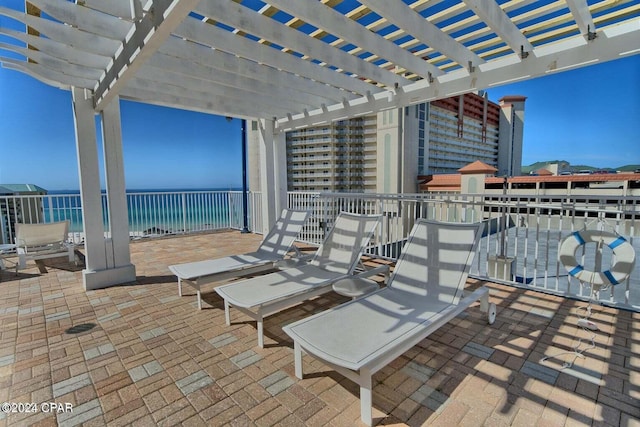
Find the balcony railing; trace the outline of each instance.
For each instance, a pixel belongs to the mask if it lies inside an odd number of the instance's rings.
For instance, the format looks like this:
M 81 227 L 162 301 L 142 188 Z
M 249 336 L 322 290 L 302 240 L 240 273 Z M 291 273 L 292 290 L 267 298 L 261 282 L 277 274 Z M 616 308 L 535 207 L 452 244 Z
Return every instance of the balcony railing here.
M 558 251 L 563 239 L 574 231 L 586 228 L 617 232 L 628 240 L 640 255 L 640 197 L 611 198 L 606 196 L 572 197 L 542 197 L 495 195 L 477 196 L 441 193 L 398 195 L 325 193 L 290 193 L 289 207 L 309 209 L 313 212 L 312 218 L 302 234 L 300 239 L 317 244 L 340 211 L 382 214 L 383 222 L 374 243 L 367 251 L 372 254 L 395 260 L 416 218 L 427 218 L 441 221 L 468 222 L 484 221 L 486 225 L 471 272 L 474 276 L 556 294 L 586 299 L 592 294 L 588 284 L 582 284 L 572 277 L 558 261 Z M 640 311 L 640 262 L 637 262 L 628 279 L 617 285 L 600 292 L 599 301 L 604 304 Z M 584 245 L 577 255 L 586 270 L 600 270 L 591 266 L 598 262 L 607 267 L 613 261 L 612 252 L 605 246 L 600 258 L 596 245 Z
M 127 193 L 129 231 L 132 238 L 153 237 L 171 234 L 181 234 L 232 228 L 239 229 L 243 228 L 242 201 L 242 193 L 238 191 L 189 191 L 185 192 L 141 192 Z M 12 243 L 15 235 L 14 228 L 16 223 L 45 223 L 66 220 L 70 222 L 70 240 L 81 244 L 83 237 L 83 223 L 80 194 L 52 194 L 33 196 L 0 196 L 0 243 Z M 249 229 L 261 229 L 261 215 L 253 215 L 253 210 L 257 209 L 261 212 L 259 198 L 255 194 L 249 194 Z M 109 223 L 106 195 L 102 199 L 104 232 L 108 237 Z
M 559 196 L 463 195 L 452 193 L 407 194 L 395 195 L 303 192 L 289 192 L 288 203 L 290 208 L 311 210 L 312 216 L 298 238 L 302 241 L 318 245 L 340 211 L 381 214 L 384 221 L 367 253 L 393 260 L 398 257 L 404 241 L 416 218 L 461 222 L 486 222 L 486 229 L 472 267 L 472 275 L 561 295 L 584 298 L 590 296 L 590 290 L 571 277 L 558 261 L 558 250 L 563 239 L 573 231 L 585 228 L 614 231 L 625 237 L 640 255 L 640 197 L 584 196 Z M 134 239 L 243 227 L 242 193 L 238 191 L 191 191 L 187 192 L 149 192 L 127 193 L 130 236 Z M 71 225 L 69 239 L 81 244 L 83 237 L 81 203 L 79 194 L 37 196 L 0 196 L 0 243 L 12 243 L 14 239 L 14 224 L 18 222 L 46 222 L 69 220 Z M 640 262 L 636 262 L 629 279 L 599 294 L 602 303 L 640 311 Z M 260 193 L 248 193 L 248 229 L 262 230 L 261 202 Z M 598 258 L 596 249 L 585 245 L 578 255 L 586 270 L 595 270 L 589 266 Z M 109 227 L 106 197 L 103 197 L 104 229 L 107 236 Z M 606 267 L 612 260 L 612 252 L 605 247 L 601 263 Z

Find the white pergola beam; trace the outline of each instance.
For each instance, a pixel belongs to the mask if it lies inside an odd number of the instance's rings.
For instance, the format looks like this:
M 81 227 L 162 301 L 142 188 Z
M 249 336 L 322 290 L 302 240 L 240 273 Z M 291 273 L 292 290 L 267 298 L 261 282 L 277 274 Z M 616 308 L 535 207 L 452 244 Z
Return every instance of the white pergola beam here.
M 35 36 L 9 29 L 0 27 L 0 33 L 13 38 L 46 53 L 51 56 L 70 63 L 87 67 L 103 69 L 107 66 L 111 58 L 98 55 L 87 52 L 83 52 L 73 48 L 68 45 L 47 38 Z
M 222 75 L 231 74 L 264 83 L 274 87 L 285 96 L 289 97 L 298 96 L 302 99 L 315 100 L 315 106 L 320 102 L 339 102 L 347 95 L 345 91 L 289 73 L 283 72 L 272 67 L 252 61 L 215 49 L 174 37 L 168 40 L 150 61 L 160 54 L 177 58 L 182 61 L 182 68 L 185 73 L 191 73 L 188 67 L 184 67 L 185 62 L 208 67 L 219 71 Z M 240 87 L 249 82 L 240 82 Z
M 575 21 L 579 28 L 582 35 L 589 37 L 596 32 L 595 25 L 586 0 L 565 0 L 570 11 L 573 16 Z
M 175 73 L 175 80 L 179 82 L 184 79 L 198 82 L 198 87 L 205 95 L 216 96 L 216 92 L 211 92 L 210 88 L 220 87 L 227 88 L 231 91 L 238 91 L 238 88 L 244 88 L 239 92 L 244 96 L 262 98 L 269 99 L 271 104 L 278 105 L 299 112 L 306 108 L 318 106 L 316 98 L 304 93 L 297 92 L 285 86 L 279 86 L 237 74 L 194 63 L 186 70 L 183 66 L 183 59 L 171 56 L 156 54 L 147 62 L 148 66 Z M 188 71 L 189 74 L 182 74 Z
M 55 80 L 49 79 L 34 72 L 32 70 L 22 66 L 23 65 L 7 62 L 4 58 L 0 57 L 0 62 L 3 68 L 13 70 L 22 73 L 31 77 L 45 84 L 59 89 L 66 90 L 70 90 L 70 85 L 65 84 Z
M 32 28 L 51 39 L 79 50 L 110 57 L 114 54 L 121 44 L 120 42 L 102 37 L 82 31 L 76 28 L 55 22 L 51 20 L 30 16 L 24 13 L 20 12 L 0 6 L 0 15 L 4 15 L 12 18 Z
M 500 7 L 495 0 L 463 0 L 466 5 L 496 34 L 510 47 L 513 52 L 517 53 L 533 51 L 533 46 L 506 14 Z
M 0 61 L 5 66 L 10 65 L 14 68 L 22 71 L 32 76 L 38 76 L 38 79 L 44 82 L 57 82 L 56 87 L 67 88 L 74 86 L 80 88 L 88 89 L 92 88 L 95 83 L 95 80 L 91 80 L 80 77 L 68 75 L 42 66 L 38 64 L 8 58 L 0 57 Z
M 130 38 L 124 40 L 122 48 L 116 55 L 113 63 L 106 71 L 104 76 L 97 84 L 94 91 L 95 95 L 94 104 L 97 111 L 102 110 L 119 92 L 134 75 L 147 59 L 151 57 L 170 35 L 173 30 L 181 23 L 201 0 L 155 0 L 150 11 L 139 21 L 134 24 L 135 29 Z
M 345 97 L 351 96 L 347 91 L 363 95 L 369 92 L 379 92 L 383 89 L 342 73 L 339 73 L 311 62 L 302 60 L 292 55 L 253 41 L 217 27 L 194 19 L 187 19 L 176 29 L 175 34 L 190 40 L 225 51 L 250 60 L 292 73 L 332 86 L 345 89 Z
M 239 102 L 244 100 L 248 100 L 254 105 L 262 110 L 274 110 L 272 116 L 292 111 L 301 111 L 303 110 L 297 102 L 280 97 L 274 97 L 269 94 L 249 91 L 241 87 L 236 87 L 213 84 L 208 79 L 212 77 L 205 72 L 200 73 L 203 75 L 196 77 L 188 76 L 172 73 L 170 69 L 151 66 L 151 64 L 145 64 L 141 69 L 139 80 L 152 81 L 156 83 L 160 86 L 175 87 L 185 91 L 189 91 L 193 99 L 211 100 L 215 101 L 219 97 L 234 99 Z M 168 58 L 159 65 L 165 65 L 170 66 Z
M 523 80 L 621 58 L 626 55 L 638 54 L 639 50 L 629 48 L 637 45 L 637 41 L 640 36 L 640 18 L 635 18 L 622 25 L 601 31 L 597 38 L 587 43 L 580 34 L 560 43 L 535 48 L 532 57 L 523 62 L 516 54 L 480 65 L 478 71 L 470 76 L 462 72 L 451 72 L 437 79 L 437 83 L 427 86 L 423 80 L 401 88 L 396 94 L 392 91 L 375 94 L 369 100 L 364 97 L 341 104 L 331 105 L 324 109 L 317 109 L 301 115 L 279 118 L 276 125 L 278 131 L 285 131 L 347 117 L 360 115 L 393 108 L 397 108 L 443 98 Z
M 109 14 L 126 20 L 133 21 L 142 18 L 142 7 L 139 0 L 76 0 L 76 3 L 81 3 L 83 6 Z
M 168 107 L 209 114 L 215 114 L 223 116 L 229 116 L 251 120 L 260 117 L 266 117 L 269 112 L 258 112 L 255 107 L 248 102 L 239 103 L 235 100 L 230 100 L 222 98 L 206 101 L 190 98 L 188 96 L 171 93 L 157 91 L 157 86 L 145 83 L 139 84 L 139 80 L 133 79 L 128 86 L 122 92 L 121 99 Z
M 131 23 L 109 15 L 86 8 L 80 7 L 68 1 L 50 0 L 29 0 L 27 1 L 42 11 L 59 21 L 93 34 L 119 41 L 123 39 L 129 31 L 131 27 Z
M 343 70 L 361 77 L 365 77 L 390 87 L 406 84 L 410 81 L 339 49 L 329 45 L 320 40 L 310 37 L 299 31 L 281 24 L 271 18 L 262 15 L 244 6 L 231 2 L 215 2 L 211 0 L 203 0 L 195 11 L 204 16 L 224 23 L 234 28 L 262 38 L 268 41 L 308 56 L 313 59 L 321 60 L 331 65 L 337 65 Z
M 441 30 L 434 24 L 416 12 L 406 6 L 406 4 L 400 0 L 361 0 L 360 2 L 369 8 L 423 43 L 445 55 L 450 59 L 457 63 L 464 68 L 468 68 L 469 64 L 476 66 L 484 62 L 481 58 Z
M 9 51 L 25 56 L 35 62 L 42 67 L 72 77 L 78 77 L 89 80 L 97 80 L 100 76 L 102 72 L 101 70 L 69 63 L 65 61 L 52 57 L 41 51 L 18 47 L 0 42 L 0 48 Z
M 431 73 L 434 77 L 443 74 L 441 70 L 429 63 L 403 49 L 399 49 L 398 45 L 380 36 L 331 8 L 319 2 L 304 2 L 297 0 L 268 0 L 268 3 L 286 12 L 335 36 L 342 38 L 345 42 L 353 44 L 365 51 L 376 54 L 377 56 L 426 78 Z

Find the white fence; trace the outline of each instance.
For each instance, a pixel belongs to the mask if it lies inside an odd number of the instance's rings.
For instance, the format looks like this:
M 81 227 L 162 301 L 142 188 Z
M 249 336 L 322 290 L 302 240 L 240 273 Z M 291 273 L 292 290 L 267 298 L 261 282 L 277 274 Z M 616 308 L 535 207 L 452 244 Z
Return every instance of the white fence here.
M 375 241 L 367 252 L 390 259 L 397 259 L 405 239 L 417 217 L 442 221 L 465 222 L 485 221 L 485 229 L 471 272 L 472 276 L 484 278 L 566 296 L 588 298 L 592 290 L 571 277 L 558 261 L 558 250 L 564 238 L 574 231 L 586 228 L 615 232 L 626 238 L 640 256 L 640 197 L 617 198 L 592 196 L 582 197 L 481 196 L 440 193 L 395 195 L 331 193 L 289 193 L 289 207 L 307 209 L 314 213 L 301 235 L 301 240 L 317 244 L 340 211 L 382 214 L 383 221 Z M 636 262 L 629 279 L 600 293 L 601 303 L 640 311 L 640 262 Z M 614 261 L 612 251 L 605 245 L 601 252 L 595 245 L 585 245 L 577 256 L 586 270 L 600 271 Z
M 416 218 L 426 218 L 444 221 L 465 222 L 485 221 L 486 227 L 472 270 L 472 275 L 562 295 L 586 298 L 590 292 L 568 274 L 563 266 L 559 264 L 557 254 L 561 242 L 571 232 L 585 228 L 613 231 L 625 237 L 640 255 L 640 197 L 617 198 L 592 196 L 567 197 L 495 195 L 478 196 L 442 193 L 390 195 L 369 194 L 290 192 L 287 199 L 290 208 L 311 210 L 312 216 L 300 235 L 300 240 L 315 244 L 320 243 L 340 211 L 381 214 L 383 218 L 382 225 L 368 252 L 384 258 L 395 259 L 399 254 L 404 241 Z M 149 192 L 127 193 L 130 233 L 133 239 L 224 229 L 244 229 L 242 191 L 191 191 L 187 192 Z M 71 225 L 71 238 L 81 244 L 83 234 L 80 196 L 76 194 L 38 196 L 0 196 L 0 243 L 12 243 L 15 222 L 45 222 L 69 220 Z M 636 262 L 629 279 L 602 293 L 599 298 L 604 303 L 640 311 L 640 262 Z M 248 193 L 247 227 L 250 231 L 262 229 L 260 193 Z M 600 259 L 595 249 L 585 245 L 580 259 L 586 269 L 595 270 L 590 265 Z M 601 265 L 608 265 L 612 260 L 611 251 L 604 250 Z M 103 197 L 104 225 L 107 234 L 109 229 L 106 201 Z
M 234 228 L 243 229 L 242 191 L 189 191 L 187 192 L 145 192 L 127 193 L 128 214 L 130 235 L 133 239 Z M 51 222 L 65 220 L 70 221 L 70 238 L 77 243 L 82 243 L 83 231 L 81 200 L 80 194 L 53 194 L 32 196 L 23 195 L 15 196 L 0 196 L 0 243 L 13 243 L 15 223 L 26 223 Z M 259 229 L 261 222 L 260 215 L 253 215 L 253 208 L 261 209 L 255 194 L 248 194 L 249 217 L 249 230 Z M 104 235 L 109 235 L 109 222 L 106 196 L 102 195 Z

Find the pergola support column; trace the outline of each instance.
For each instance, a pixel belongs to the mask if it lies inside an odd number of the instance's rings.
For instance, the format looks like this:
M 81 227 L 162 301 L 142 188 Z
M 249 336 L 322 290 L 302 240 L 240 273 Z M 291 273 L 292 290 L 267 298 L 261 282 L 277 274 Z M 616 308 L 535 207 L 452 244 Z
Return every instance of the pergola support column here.
M 136 277 L 135 266 L 131 264 L 129 245 L 130 240 L 123 157 L 120 106 L 118 97 L 116 96 L 101 113 L 102 123 L 104 157 L 106 177 L 107 205 L 109 216 L 109 224 L 110 238 L 105 239 L 107 263 L 107 267 L 110 271 L 110 276 L 118 283 L 135 281 Z
M 72 95 L 78 164 L 83 223 L 86 267 L 82 274 L 85 291 L 133 281 L 135 280 L 135 267 L 130 264 L 128 245 L 128 223 L 122 224 L 122 208 L 126 219 L 126 202 L 112 195 L 118 191 L 110 188 L 113 193 L 109 197 L 109 205 L 116 222 L 111 224 L 112 231 L 116 230 L 115 239 L 106 239 L 104 233 L 103 214 L 95 120 L 95 113 L 92 100 L 89 92 L 79 88 L 72 88 Z M 124 197 L 124 180 L 121 147 L 119 107 L 112 108 L 102 117 L 105 130 L 105 146 L 105 163 L 108 170 L 108 179 L 113 187 L 122 189 L 122 197 Z M 122 253 L 124 232 L 127 236 L 127 249 Z M 118 138 L 113 137 L 117 132 Z M 114 127 L 114 120 L 118 124 Z
M 260 119 L 259 123 L 260 157 L 262 163 L 260 168 L 261 176 L 261 193 L 262 203 L 263 233 L 266 235 L 270 229 L 277 220 L 282 210 L 287 207 L 287 183 L 286 150 L 285 133 L 274 134 L 274 127 L 275 121 Z

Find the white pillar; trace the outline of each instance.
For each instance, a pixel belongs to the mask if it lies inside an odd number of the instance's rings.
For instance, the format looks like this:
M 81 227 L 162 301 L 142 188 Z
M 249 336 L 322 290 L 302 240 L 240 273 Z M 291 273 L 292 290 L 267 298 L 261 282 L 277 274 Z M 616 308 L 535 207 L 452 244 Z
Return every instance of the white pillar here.
M 103 213 L 102 208 L 96 133 L 92 100 L 89 92 L 79 88 L 72 88 L 73 108 L 79 176 L 80 190 L 82 205 L 83 228 L 85 236 L 85 246 L 86 268 L 83 272 L 85 289 L 92 289 L 90 276 L 96 272 L 103 270 L 107 267 L 104 240 Z
M 263 233 L 266 234 L 276 221 L 279 216 L 281 211 L 286 205 L 286 193 L 287 189 L 286 174 L 286 154 L 285 135 L 282 133 L 278 135 L 274 135 L 274 120 L 259 119 L 260 158 L 261 162 L 260 169 L 261 178 L 260 180 L 261 188 Z
M 91 290 L 128 282 L 135 281 L 135 268 L 129 261 L 127 213 L 124 197 L 124 179 L 122 161 L 119 107 L 110 105 L 106 107 L 103 119 L 105 146 L 105 165 L 108 170 L 108 183 L 113 196 L 109 201 L 114 239 L 105 239 L 97 141 L 95 123 L 95 113 L 90 92 L 74 87 L 72 93 L 79 175 L 85 243 L 86 268 L 83 272 L 83 281 L 85 290 Z
M 107 204 L 109 213 L 110 239 L 106 239 L 106 254 L 110 277 L 114 283 L 123 283 L 135 281 L 136 277 L 135 266 L 131 264 L 129 245 L 129 230 L 122 144 L 121 119 L 119 104 L 119 97 L 115 97 L 101 113 L 104 150 L 104 159 L 106 176 Z

